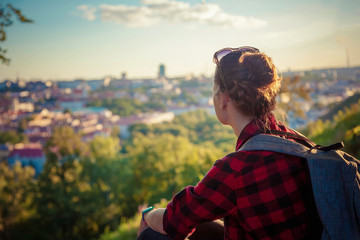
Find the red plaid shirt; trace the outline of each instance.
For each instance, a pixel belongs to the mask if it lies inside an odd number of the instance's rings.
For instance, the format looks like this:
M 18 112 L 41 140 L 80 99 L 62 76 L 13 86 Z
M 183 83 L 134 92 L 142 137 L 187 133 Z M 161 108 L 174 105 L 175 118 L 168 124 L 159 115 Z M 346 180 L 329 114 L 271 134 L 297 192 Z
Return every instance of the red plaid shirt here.
M 163 218 L 164 229 L 172 239 L 183 239 L 199 224 L 203 222 L 223 218 L 225 230 L 224 239 L 313 239 L 321 234 L 321 226 L 316 211 L 309 181 L 306 171 L 305 159 L 284 154 L 266 151 L 236 151 L 216 161 L 214 165 L 202 180 L 198 183 L 196 187 L 188 186 L 177 194 L 168 205 Z M 237 140 L 236 149 L 237 150 L 252 136 L 260 129 L 252 121 L 244 129 Z M 270 129 L 293 132 L 276 122 L 276 118 L 270 117 Z

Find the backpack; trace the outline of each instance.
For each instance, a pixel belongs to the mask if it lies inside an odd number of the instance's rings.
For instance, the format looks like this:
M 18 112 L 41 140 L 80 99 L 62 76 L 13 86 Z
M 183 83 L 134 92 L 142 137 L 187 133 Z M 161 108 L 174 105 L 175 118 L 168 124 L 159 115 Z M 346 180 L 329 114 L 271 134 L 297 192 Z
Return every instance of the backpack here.
M 316 206 L 319 216 L 324 227 L 322 233 L 321 240 L 335 239 L 360 240 L 360 161 L 352 156 L 338 149 L 344 146 L 342 142 L 329 146 L 323 147 L 315 144 L 303 136 L 303 135 L 271 130 L 270 134 L 275 134 L 277 135 L 259 134 L 254 136 L 247 140 L 239 150 L 242 151 L 254 151 L 259 150 L 277 152 L 300 157 L 306 159 L 308 172 L 310 178 Z M 301 142 L 295 142 L 279 136 L 285 136 Z

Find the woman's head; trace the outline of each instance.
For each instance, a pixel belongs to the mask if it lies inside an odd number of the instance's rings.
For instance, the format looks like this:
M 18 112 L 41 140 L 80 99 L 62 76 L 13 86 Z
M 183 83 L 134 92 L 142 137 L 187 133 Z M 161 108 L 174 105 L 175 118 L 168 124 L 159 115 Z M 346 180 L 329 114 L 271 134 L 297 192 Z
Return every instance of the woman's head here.
M 240 48 L 239 50 L 228 51 L 226 55 L 219 60 L 216 54 L 221 52 L 221 50 L 214 54 L 214 60 L 217 64 L 214 81 L 214 85 L 216 86 L 217 92 L 222 92 L 227 94 L 234 103 L 237 109 L 245 115 L 252 116 L 256 119 L 260 119 L 269 114 L 275 109 L 276 103 L 275 98 L 281 86 L 281 78 L 278 76 L 276 68 L 272 62 L 271 58 L 254 48 L 246 48 L 245 50 Z

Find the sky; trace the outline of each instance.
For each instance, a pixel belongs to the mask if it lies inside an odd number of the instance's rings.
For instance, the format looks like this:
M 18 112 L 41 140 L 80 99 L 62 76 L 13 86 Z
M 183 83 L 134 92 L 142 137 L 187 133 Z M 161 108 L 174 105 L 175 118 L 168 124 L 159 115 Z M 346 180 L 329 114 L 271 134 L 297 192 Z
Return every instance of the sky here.
M 128 78 L 153 78 L 157 76 L 160 64 L 165 64 L 167 76 L 172 77 L 190 75 L 212 75 L 215 67 L 212 61 L 213 52 L 225 47 L 255 46 L 270 56 L 280 71 L 314 69 L 332 67 L 360 66 L 360 0 L 247 0 L 64 0 L 60 1 L 38 0 L 0 0 L 3 3 L 10 2 L 22 11 L 25 16 L 35 21 L 31 24 L 23 24 L 17 21 L 11 26 L 6 28 L 7 40 L 0 43 L 0 47 L 7 50 L 6 56 L 11 59 L 10 65 L 0 64 L 0 81 L 7 79 L 14 80 L 18 77 L 25 80 L 46 80 L 101 79 L 108 76 L 118 78 L 125 72 Z

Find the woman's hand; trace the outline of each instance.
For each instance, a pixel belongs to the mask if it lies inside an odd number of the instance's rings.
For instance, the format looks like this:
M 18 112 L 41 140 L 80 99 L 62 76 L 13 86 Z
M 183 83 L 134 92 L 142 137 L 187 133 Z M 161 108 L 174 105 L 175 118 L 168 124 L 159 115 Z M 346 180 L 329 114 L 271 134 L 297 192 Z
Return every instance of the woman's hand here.
M 163 228 L 163 219 L 166 208 L 160 208 L 151 211 L 145 214 L 144 213 L 145 224 L 146 224 L 154 230 L 162 234 L 167 235 Z
M 145 230 L 148 226 L 146 222 L 141 218 L 139 228 L 137 234 L 138 237 L 144 229 Z

